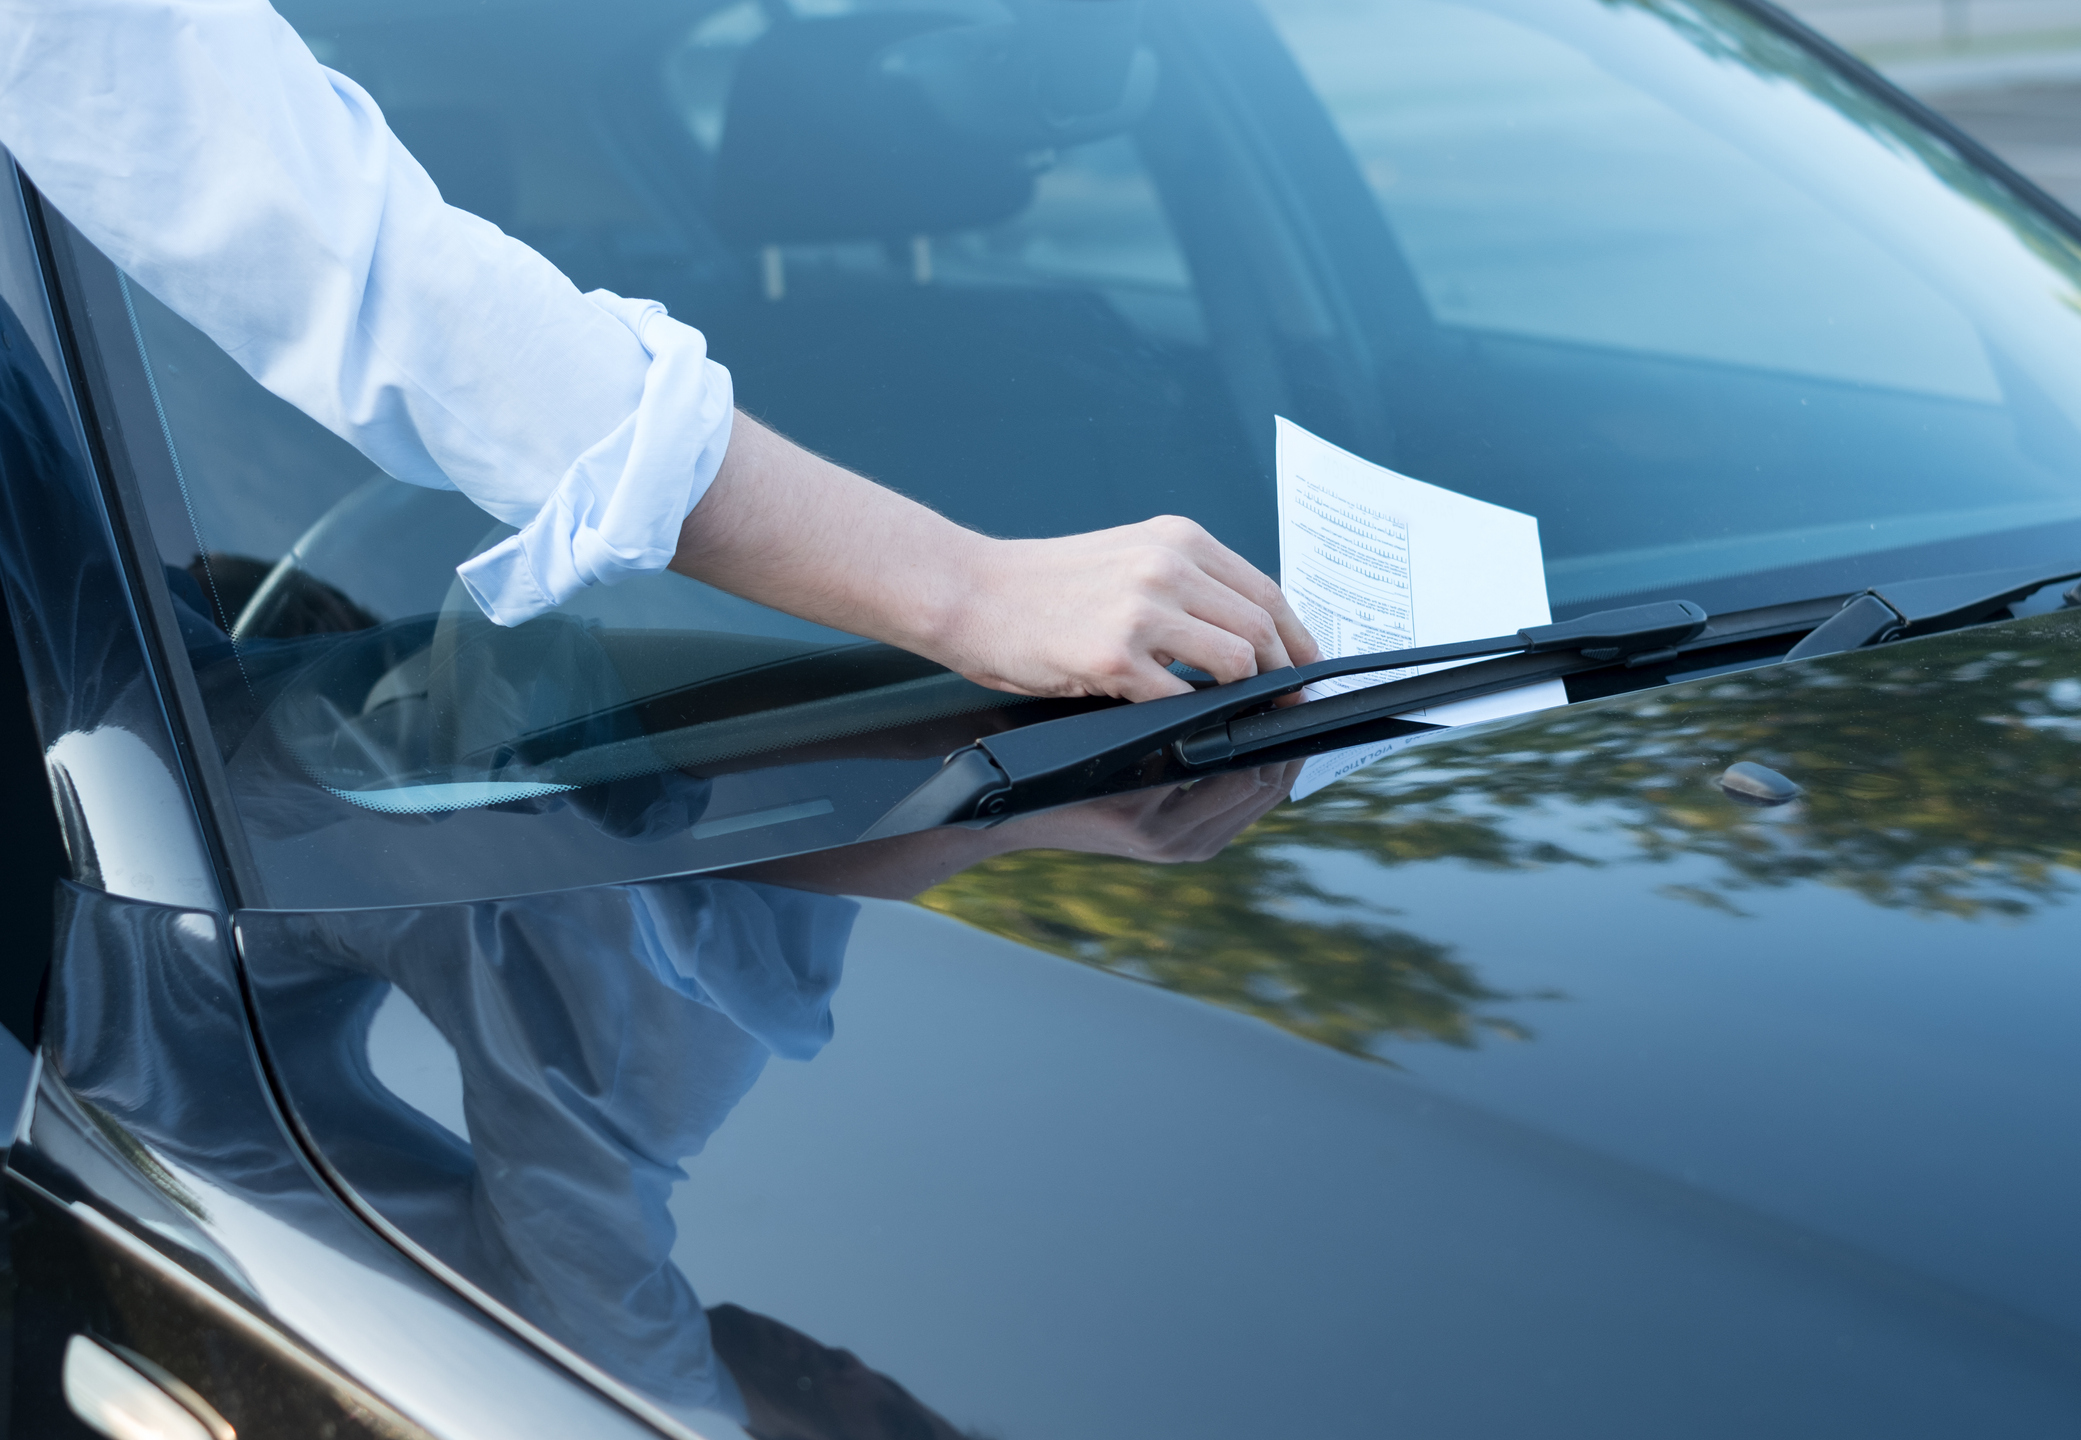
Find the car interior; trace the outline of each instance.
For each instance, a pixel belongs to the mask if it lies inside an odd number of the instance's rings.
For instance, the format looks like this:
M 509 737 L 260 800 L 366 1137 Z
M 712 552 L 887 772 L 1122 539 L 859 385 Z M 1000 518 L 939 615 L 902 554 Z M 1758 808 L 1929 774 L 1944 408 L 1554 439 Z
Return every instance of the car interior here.
M 1282 415 L 1383 464 L 1539 516 L 1558 611 L 1749 576 L 1799 559 L 2076 519 L 2081 439 L 2064 400 L 1868 234 L 1656 97 L 1584 69 L 1584 53 L 1469 7 L 1410 0 L 1331 38 L 1379 43 L 1382 76 L 1355 102 L 1327 63 L 1305 0 L 1146 8 L 1144 39 L 1159 78 L 1147 103 L 1076 145 L 1015 151 L 941 122 L 876 68 L 898 41 L 1003 16 L 994 5 L 615 4 L 576 22 L 517 10 L 505 36 L 439 10 L 413 22 L 313 3 L 288 7 L 330 61 L 366 83 L 445 193 L 550 256 L 580 284 L 654 296 L 706 332 L 746 408 L 808 445 L 993 534 L 1062 534 L 1179 510 L 1272 570 L 1271 416 Z M 1478 74 L 1484 43 L 1540 85 L 1577 87 L 1573 110 L 1488 90 L 1476 129 L 1446 82 Z M 1869 123 L 1905 126 L 1790 49 L 1771 58 Z M 1675 137 L 1631 160 L 1611 147 L 1646 124 Z M 1732 192 L 1725 216 L 1684 213 L 1712 191 Z M 1428 89 L 1393 66 L 1422 62 L 1446 72 Z M 1649 234 L 1677 259 L 1629 260 Z M 1870 314 L 1868 342 L 1827 339 Z M 2061 243 L 2040 223 L 2028 240 L 2051 254 Z M 1569 168 L 1565 188 L 1527 171 Z

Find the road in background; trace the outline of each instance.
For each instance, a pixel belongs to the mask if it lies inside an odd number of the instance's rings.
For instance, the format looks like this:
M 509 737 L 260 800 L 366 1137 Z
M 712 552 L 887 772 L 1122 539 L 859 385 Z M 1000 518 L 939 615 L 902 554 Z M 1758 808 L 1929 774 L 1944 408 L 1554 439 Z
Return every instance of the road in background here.
M 1924 96 L 1937 108 L 2074 211 L 2081 212 L 2081 80 L 2057 84 L 2025 84 Z
M 1968 131 L 2069 207 L 2081 213 L 2081 0 L 1793 0 L 1785 6 L 1807 23 L 1858 54 Z

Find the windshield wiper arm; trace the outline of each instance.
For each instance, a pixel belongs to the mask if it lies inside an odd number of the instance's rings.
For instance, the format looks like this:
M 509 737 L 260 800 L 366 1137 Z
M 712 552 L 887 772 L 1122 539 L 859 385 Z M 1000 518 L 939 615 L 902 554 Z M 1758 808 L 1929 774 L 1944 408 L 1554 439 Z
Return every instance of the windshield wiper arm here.
M 1201 765 L 1435 703 L 1475 697 L 1613 663 L 1658 658 L 1702 632 L 1710 617 L 1689 601 L 1667 601 L 1594 614 L 1487 639 L 1320 661 L 1186 694 L 1063 717 L 989 736 L 949 755 L 941 769 L 860 838 L 867 840 L 1075 800 L 1138 758 L 1169 747 L 1188 765 Z M 1310 683 L 1351 675 L 1485 657 L 1504 657 L 1426 675 L 1413 676 L 1265 715 L 1244 715 Z
M 1800 659 L 1977 623 L 2049 584 L 2081 576 L 2079 565 L 2065 569 L 2025 568 L 1892 582 L 1854 595 L 1829 615 L 1826 600 L 1775 605 L 1712 620 L 1691 601 L 1668 601 L 1600 613 L 1489 639 L 1322 661 L 1188 694 L 1063 717 L 987 737 L 948 756 L 941 769 L 862 836 L 863 841 L 1072 801 L 1088 794 L 1131 762 L 1167 748 L 1186 767 L 1200 767 L 1423 708 L 1473 698 L 1611 665 L 1648 666 L 1685 652 L 1783 633 L 1810 632 L 1783 659 Z M 1450 670 L 1406 677 L 1300 706 L 1272 709 L 1271 702 L 1308 684 L 1343 676 L 1462 660 L 1476 661 Z M 2068 600 L 2081 606 L 2081 585 Z
M 2058 570 L 2031 567 L 1888 582 L 1850 597 L 1840 610 L 1801 640 L 1784 658 L 1795 660 L 1836 653 L 1985 620 L 2044 586 L 2081 576 L 2081 566 Z

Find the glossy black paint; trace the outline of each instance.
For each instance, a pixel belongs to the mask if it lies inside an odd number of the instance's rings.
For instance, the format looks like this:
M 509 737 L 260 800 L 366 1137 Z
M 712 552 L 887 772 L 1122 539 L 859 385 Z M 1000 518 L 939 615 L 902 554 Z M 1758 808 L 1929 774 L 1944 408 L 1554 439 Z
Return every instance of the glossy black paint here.
M 69 1339 L 82 1333 L 143 1355 L 165 1357 L 163 1367 L 178 1376 L 191 1376 L 221 1414 L 241 1416 L 235 1427 L 240 1435 L 275 1437 L 337 1436 L 342 1440 L 423 1440 L 426 1432 L 403 1422 L 379 1403 L 259 1327 L 242 1324 L 169 1275 L 179 1270 L 154 1261 L 105 1225 L 91 1224 L 25 1186 L 17 1185 L 11 1195 L 11 1232 L 24 1298 L 16 1313 L 15 1363 L 26 1377 L 58 1375 Z M 79 1422 L 54 1385 L 29 1384 L 10 1420 L 15 1434 L 91 1440 L 100 1433 Z
M 73 878 L 145 898 L 208 908 L 222 903 L 194 812 L 180 743 L 159 689 L 166 672 L 140 628 L 131 570 L 110 522 L 104 475 L 71 387 L 79 356 L 50 300 L 48 232 L 34 197 L 21 186 L 9 161 L 0 203 L 0 330 L 7 342 L 0 356 L 0 462 L 5 464 L 5 493 L 0 498 L 0 570 L 36 731 L 47 759 Z M 118 816 L 155 814 L 146 833 L 128 835 Z M 94 841 L 92 811 L 102 812 L 100 844 Z
M 206 904 L 192 833 L 181 824 L 187 801 L 176 782 L 171 745 L 126 600 L 97 488 L 64 379 L 64 345 L 47 301 L 44 272 L 11 163 L 0 156 L 0 484 L 0 588 L 8 623 L 0 674 L 0 847 L 0 909 L 9 919 L 0 961 L 0 1106 L 10 1118 L 21 1108 L 53 942 L 53 892 L 62 878 L 105 879 L 166 898 Z M 108 758 L 136 779 L 160 776 L 178 811 L 105 856 L 94 845 L 73 772 Z M 34 1360 L 18 1368 L 13 1354 L 17 1315 L 34 1316 L 34 1301 L 18 1306 L 17 1227 L 12 1224 L 0 1257 L 0 1340 L 10 1353 L 0 1363 L 0 1416 L 12 1415 L 18 1397 L 33 1412 L 52 1372 Z M 86 781 L 107 841 L 130 819 L 105 774 Z M 60 1433 L 44 1423 L 14 1425 L 0 1417 L 0 1433 Z M 18 1252 L 32 1276 L 46 1250 L 33 1242 Z M 67 804 L 52 808 L 54 786 Z
M 997 938 L 927 915 L 710 876 L 357 914 L 244 911 L 238 921 L 273 1071 L 252 1052 L 220 910 L 258 899 L 226 834 L 196 824 L 187 797 L 228 793 L 184 736 L 200 714 L 145 533 L 125 433 L 146 434 L 135 372 L 68 350 L 90 422 L 83 437 L 65 405 L 56 341 L 4 317 L 40 359 L 5 396 L 6 577 L 49 737 L 132 735 L 183 818 L 97 799 L 66 811 L 81 878 L 191 909 L 69 891 L 42 1089 L 8 1184 L 27 1265 L 24 1429 L 65 1433 L 48 1381 L 55 1344 L 80 1327 L 150 1352 L 239 1417 L 242 1434 L 413 1433 L 557 1434 L 729 1428 L 703 1408 L 735 1386 L 766 1433 L 951 1433 L 941 1415 L 1005 1433 L 2068 1434 L 2081 1410 L 2073 1248 L 2075 1077 L 2060 1019 L 2071 1011 L 2076 626 L 2062 619 L 1637 697 L 1443 740 L 1269 819 L 1216 861 L 1172 869 L 1057 852 L 999 857 L 925 897 Z M 39 259 L 69 276 L 72 340 L 112 323 L 107 273 L 59 232 Z M 1738 760 L 1782 770 L 1804 796 L 1767 814 L 1733 808 L 1711 781 Z M 1370 382 L 1407 357 L 1354 357 Z M 1266 93 L 1313 103 L 1282 69 Z M 865 756 L 896 796 L 911 775 Z M 1335 398 L 1363 432 L 1371 402 Z
M 1769 1320 L 1723 1281 L 1668 1307 L 1652 1353 L 1725 1410 L 1676 1428 L 1774 1433 L 1946 1433 L 1957 1429 L 2069 1432 L 2076 1423 L 2073 1210 L 2081 1195 L 2074 1055 L 2065 1024 L 2077 997 L 2074 816 L 2081 811 L 2081 617 L 2064 614 L 1581 706 L 1415 749 L 1254 830 L 1197 876 L 1078 856 L 1008 857 L 954 881 L 935 903 L 1009 936 L 1238 1008 L 1347 1052 L 1395 1061 L 1417 1088 L 1791 1228 L 1784 1234 L 1815 1280 L 1853 1256 L 1873 1283 L 1922 1286 L 1883 1302 L 1887 1324 L 1824 1326 L 1790 1371 L 1832 1375 L 1824 1403 L 1766 1360 L 1768 1340 L 1806 1323 L 1796 1307 Z M 2003 1361 L 2035 1366 L 2040 1408 L 2002 1411 L 2004 1385 L 1929 1357 L 1927 1374 L 1882 1382 L 1924 1410 L 1893 1417 L 1855 1374 L 1902 1338 L 1894 1323 L 1946 1315 Z M 1758 811 L 1721 796 L 1716 777 L 1742 759 L 1770 766 L 1805 787 L 1798 804 Z M 1604 1325 L 1627 1290 L 1616 1282 L 1575 1296 L 1579 1324 Z M 1557 1260 L 1515 1241 L 1508 1249 L 1533 1287 Z M 1515 1283 L 1478 1293 L 1485 1317 L 1523 1301 Z M 1526 1377 L 1472 1327 L 1459 1334 L 1509 1375 Z M 1692 1345 L 1719 1324 L 1736 1327 L 1726 1350 Z M 1777 1398 L 1736 1394 L 1734 1369 Z
M 20 1279 L 15 1356 L 16 1372 L 45 1382 L 23 1385 L 13 1421 L 20 1435 L 86 1435 L 53 1383 L 69 1337 L 82 1333 L 135 1350 L 193 1387 L 244 1436 L 289 1438 L 328 1433 L 361 1440 L 418 1440 L 426 1434 L 263 1317 L 255 1277 L 224 1244 L 222 1215 L 241 1191 L 286 1217 L 311 1240 L 352 1232 L 267 1116 L 237 1032 L 239 1001 L 227 981 L 215 917 L 137 905 L 68 887 L 59 904 L 64 943 L 49 1004 L 37 1120 L 11 1159 L 9 1193 Z M 217 1050 L 215 1065 L 184 1065 L 166 1052 L 173 1037 Z
M 681 1159 L 699 1151 L 774 1056 L 808 1060 L 831 1036 L 830 1005 L 856 906 L 848 900 L 741 882 L 694 877 L 457 906 L 296 914 L 243 911 L 238 920 L 241 953 L 261 990 L 270 1053 L 315 1151 L 406 1244 L 498 1308 L 696 1429 L 736 1403 L 736 1384 L 719 1364 L 699 1299 L 668 1259 L 672 1226 L 665 1212 Z M 381 1008 L 401 1004 L 456 1047 L 464 1073 L 462 1123 L 481 1149 L 399 1100 L 372 1068 L 368 1036 Z
M 956 1424 L 1007 1433 L 1926 1436 L 2081 1434 L 2081 1255 L 2069 1238 L 2081 1191 L 2081 1071 L 2065 1023 L 2081 993 L 2073 899 L 2081 865 L 2081 615 L 2068 612 L 1558 710 L 1429 742 L 1261 821 L 1213 861 L 1172 867 L 1057 851 L 1001 855 L 927 893 L 924 904 L 1007 938 L 874 901 L 847 930 L 846 902 L 705 877 L 456 906 L 239 918 L 257 1009 L 290 1103 L 345 1187 L 459 1280 L 661 1405 L 687 1405 L 719 1301 L 853 1353 Z M 1716 782 L 1741 760 L 1780 770 L 1805 793 L 1770 810 L 1735 804 Z
M 60 878 L 75 874 L 59 832 L 42 755 L 60 737 L 106 725 L 144 737 L 163 729 L 95 506 L 93 479 L 81 453 L 75 422 L 50 367 L 57 348 L 21 214 L 0 228 L 0 436 L 0 584 L 9 621 L 5 653 L 0 656 L 0 829 L 5 831 L 0 906 L 10 917 L 10 942 L 0 976 L 0 1021 L 22 1045 L 34 1045 L 34 1009 L 51 947 L 51 894 Z M 77 814 L 72 817 L 75 849 L 85 840 Z M 15 305 L 29 305 L 33 326 L 16 314 Z M 90 877 L 98 868 L 91 852 L 81 859 Z
M 326 1433 L 391 1437 L 514 1434 L 516 1423 L 605 1436 L 640 1433 L 638 1425 L 526 1352 L 382 1241 L 321 1182 L 278 1120 L 248 1031 L 223 922 L 207 913 L 150 906 L 67 886 L 59 906 L 60 946 L 45 1007 L 40 1076 L 29 1123 L 9 1154 L 6 1185 L 20 1244 L 15 1408 L 18 1434 L 42 1434 L 63 1408 L 51 1359 L 68 1334 L 83 1330 L 131 1347 L 190 1385 L 246 1435 L 296 1437 Z
M 54 1355 L 79 1327 L 129 1345 L 192 1383 L 251 1435 L 374 1434 L 514 1434 L 520 1416 L 570 1434 L 638 1434 L 637 1423 L 512 1341 L 390 1249 L 323 1186 L 280 1121 L 252 1046 L 223 920 L 219 865 L 205 845 L 172 715 L 161 701 L 150 628 L 131 605 L 129 552 L 108 519 L 109 449 L 89 444 L 73 401 L 79 355 L 45 299 L 53 252 L 9 173 L 0 229 L 0 567 L 37 736 L 24 760 L 44 751 L 73 876 L 100 890 L 69 887 L 58 896 L 56 962 L 43 984 L 39 1080 L 7 1158 L 6 1183 L 16 1265 L 5 1282 L 18 1324 L 10 1325 L 12 1434 L 77 1434 L 60 1397 Z M 54 947 L 50 930 L 11 933 L 10 963 L 35 976 Z

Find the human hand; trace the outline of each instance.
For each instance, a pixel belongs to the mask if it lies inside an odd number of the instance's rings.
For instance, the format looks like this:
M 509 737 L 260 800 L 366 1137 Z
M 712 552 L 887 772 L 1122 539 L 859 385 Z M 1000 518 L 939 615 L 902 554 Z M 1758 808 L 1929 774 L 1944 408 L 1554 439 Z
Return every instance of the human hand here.
M 730 873 L 743 878 L 821 893 L 908 899 L 989 858 L 1019 850 L 1052 849 L 1127 857 L 1161 865 L 1208 860 L 1289 794 L 1303 762 L 1296 761 L 1215 776 L 1195 782 L 1103 797 L 977 829 L 951 826 L 753 865 Z
M 1274 583 L 1191 521 L 1170 515 L 1114 529 L 1051 539 L 995 540 L 964 528 L 920 504 L 817 457 L 740 413 L 722 470 L 684 524 L 672 568 L 720 588 L 811 620 L 912 650 L 985 685 L 1022 694 L 1152 699 L 1191 688 L 1164 666 L 1181 660 L 1225 682 L 1318 658 L 1319 650 Z
M 1320 649 L 1272 581 L 1189 519 L 1165 515 L 1138 524 L 1049 540 L 977 540 L 968 557 L 966 590 L 930 641 L 935 658 L 977 683 L 1025 695 L 1100 696 L 1140 701 L 1185 692 L 1192 687 L 1164 667 L 1180 660 L 1225 683 L 1318 658 Z

